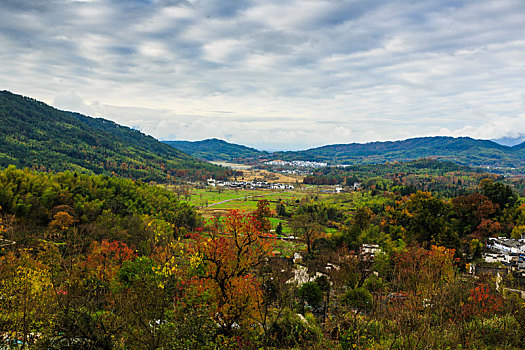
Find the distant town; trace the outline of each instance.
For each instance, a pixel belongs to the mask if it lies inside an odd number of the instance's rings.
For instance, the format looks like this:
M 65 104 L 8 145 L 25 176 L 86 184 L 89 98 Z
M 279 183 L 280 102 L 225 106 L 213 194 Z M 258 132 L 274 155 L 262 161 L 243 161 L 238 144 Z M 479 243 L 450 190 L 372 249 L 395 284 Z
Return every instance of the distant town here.
M 271 183 L 264 181 L 218 181 L 214 179 L 208 179 L 207 182 L 208 186 L 215 187 L 237 188 L 242 189 L 280 189 L 285 190 L 290 189 L 294 189 L 294 186 L 290 184 L 276 183 Z

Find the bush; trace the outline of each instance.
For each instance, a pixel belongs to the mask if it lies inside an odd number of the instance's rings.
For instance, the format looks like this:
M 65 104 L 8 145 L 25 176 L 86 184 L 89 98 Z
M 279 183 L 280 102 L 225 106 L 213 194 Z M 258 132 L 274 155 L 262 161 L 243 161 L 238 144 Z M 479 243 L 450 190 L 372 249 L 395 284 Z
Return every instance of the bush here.
M 480 346 L 484 345 L 489 347 L 504 346 L 506 348 L 510 346 L 519 348 L 523 348 L 524 344 L 524 340 L 521 338 L 520 331 L 520 326 L 514 317 L 507 316 L 495 316 L 485 319 L 476 319 L 470 322 L 468 326 L 471 330 L 470 334 L 476 334 L 476 339 L 474 341 L 479 343 Z
M 309 305 L 315 308 L 319 307 L 322 301 L 322 292 L 318 284 L 314 282 L 306 282 L 299 288 L 298 292 L 298 296 L 302 299 L 306 301 Z
M 363 287 L 358 287 L 360 288 L 355 288 L 347 291 L 342 299 L 343 303 L 352 308 L 360 310 L 365 310 L 372 305 L 372 294 L 368 290 Z
M 341 334 L 340 339 L 341 348 L 345 350 L 348 349 L 367 348 L 380 341 L 382 335 L 385 331 L 382 324 L 376 320 L 366 319 L 362 317 L 358 317 L 353 325 Z
M 311 313 L 307 313 L 304 319 L 301 315 L 293 313 L 289 308 L 270 331 L 269 340 L 271 346 L 282 347 L 301 347 L 308 343 L 315 342 L 319 342 L 323 337 L 321 329 L 317 326 L 315 317 Z

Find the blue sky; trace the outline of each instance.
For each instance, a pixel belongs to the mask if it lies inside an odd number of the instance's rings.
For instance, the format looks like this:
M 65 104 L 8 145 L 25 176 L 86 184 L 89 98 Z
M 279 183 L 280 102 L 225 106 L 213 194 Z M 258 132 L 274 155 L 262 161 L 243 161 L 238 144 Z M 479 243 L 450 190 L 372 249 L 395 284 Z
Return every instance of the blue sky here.
M 435 135 L 468 136 L 487 139 L 525 135 L 525 0 L 471 0 L 467 1 L 425 0 L 356 1 L 334 0 L 215 0 L 82 0 L 1 0 L 0 8 L 0 88 L 41 100 L 59 108 L 102 117 L 137 128 L 162 140 L 197 140 L 214 137 L 262 149 L 300 149 L 327 144 L 401 139 Z

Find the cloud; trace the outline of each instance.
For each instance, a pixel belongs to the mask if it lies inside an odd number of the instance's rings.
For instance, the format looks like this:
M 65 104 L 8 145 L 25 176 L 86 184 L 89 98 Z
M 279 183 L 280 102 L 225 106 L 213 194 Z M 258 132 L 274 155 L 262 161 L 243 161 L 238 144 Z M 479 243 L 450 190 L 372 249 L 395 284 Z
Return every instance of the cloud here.
M 441 134 L 490 138 L 525 134 L 524 114 L 525 42 L 521 34 L 525 29 L 525 3 L 520 0 L 481 0 L 473 2 L 457 0 L 385 1 L 272 0 L 261 2 L 246 0 L 132 0 L 37 1 L 7 0 L 0 2 L 0 88 L 37 98 L 61 108 L 104 117 L 141 130 L 161 139 L 199 139 L 215 137 L 267 149 L 298 149 L 333 143 L 362 142 Z

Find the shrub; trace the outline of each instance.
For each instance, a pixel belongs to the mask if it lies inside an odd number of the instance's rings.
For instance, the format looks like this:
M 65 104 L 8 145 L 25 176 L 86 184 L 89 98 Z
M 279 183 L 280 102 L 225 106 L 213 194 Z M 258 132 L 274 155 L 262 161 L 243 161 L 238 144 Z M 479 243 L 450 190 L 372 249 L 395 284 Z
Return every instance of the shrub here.
M 372 305 L 372 294 L 368 290 L 363 287 L 358 287 L 360 288 L 355 288 L 347 291 L 342 299 L 343 303 L 352 308 L 360 310 L 365 310 Z

